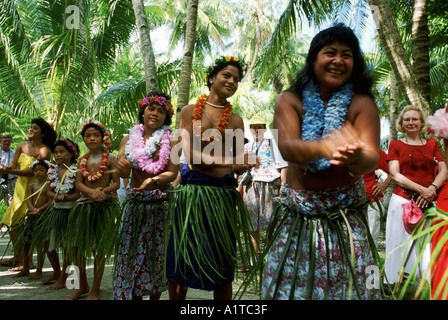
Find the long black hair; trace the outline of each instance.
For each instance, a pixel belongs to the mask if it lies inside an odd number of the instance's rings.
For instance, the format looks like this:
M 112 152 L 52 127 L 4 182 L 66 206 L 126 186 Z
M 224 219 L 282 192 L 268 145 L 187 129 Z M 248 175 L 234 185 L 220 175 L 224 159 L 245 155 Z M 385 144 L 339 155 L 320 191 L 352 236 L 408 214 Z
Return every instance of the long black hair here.
M 308 53 L 305 66 L 292 81 L 287 91 L 294 92 L 302 96 L 302 92 L 304 88 L 309 81 L 316 81 L 314 70 L 314 63 L 319 51 L 325 46 L 337 41 L 343 43 L 351 48 L 353 56 L 353 70 L 350 80 L 353 84 L 353 88 L 354 92 L 366 94 L 372 97 L 371 89 L 373 81 L 370 72 L 369 72 L 357 38 L 352 29 L 342 23 L 338 23 L 332 27 L 321 31 L 312 39 Z
M 42 135 L 42 143 L 46 145 L 50 149 L 53 154 L 54 151 L 56 138 L 57 136 L 55 131 L 49 123 L 47 122 L 42 118 L 36 118 L 31 120 L 31 124 L 35 124 L 38 125 L 41 130 Z

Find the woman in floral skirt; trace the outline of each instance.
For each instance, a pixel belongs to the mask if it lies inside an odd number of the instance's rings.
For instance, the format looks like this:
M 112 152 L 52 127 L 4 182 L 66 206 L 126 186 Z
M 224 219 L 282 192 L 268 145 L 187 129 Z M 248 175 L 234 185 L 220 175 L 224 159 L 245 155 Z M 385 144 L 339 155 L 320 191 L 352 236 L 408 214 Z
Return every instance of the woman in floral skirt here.
M 361 175 L 375 169 L 379 158 L 380 129 L 378 111 L 370 92 L 371 81 L 357 39 L 352 30 L 341 23 L 317 34 L 312 41 L 304 69 L 297 75 L 290 88 L 278 96 L 275 109 L 274 128 L 278 130 L 279 148 L 284 159 L 289 162 L 287 178 L 281 192 L 281 204 L 273 214 L 271 222 L 269 249 L 262 287 L 263 299 L 363 299 L 376 298 L 376 281 L 369 282 L 368 267 L 374 265 L 372 239 L 367 228 L 366 213 L 367 200 L 365 188 Z
M 127 178 L 131 176 L 129 185 L 126 190 L 126 197 L 123 208 L 120 243 L 117 254 L 114 278 L 114 299 L 118 300 L 131 299 L 141 299 L 145 295 L 149 295 L 151 299 L 158 300 L 162 292 L 167 290 L 167 284 L 164 278 L 164 235 L 167 225 L 168 203 L 169 193 L 172 188 L 171 182 L 177 177 L 178 166 L 171 162 L 170 157 L 172 144 L 170 123 L 173 112 L 173 107 L 167 95 L 158 93 L 153 93 L 144 98 L 139 105 L 139 118 L 140 124 L 133 127 L 128 135 L 121 142 L 117 164 L 117 170 L 121 178 Z

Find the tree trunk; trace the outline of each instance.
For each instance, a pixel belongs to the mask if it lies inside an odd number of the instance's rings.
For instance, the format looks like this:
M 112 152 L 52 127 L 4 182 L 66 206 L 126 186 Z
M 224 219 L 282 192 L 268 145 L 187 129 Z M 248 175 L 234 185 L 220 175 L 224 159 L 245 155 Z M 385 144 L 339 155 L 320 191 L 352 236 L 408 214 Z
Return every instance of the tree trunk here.
M 178 90 L 179 90 L 177 107 L 176 120 L 175 127 L 177 128 L 179 124 L 180 118 L 180 113 L 181 109 L 189 103 L 192 65 L 194 53 L 194 49 L 196 40 L 196 30 L 198 7 L 198 0 L 189 0 L 188 5 L 187 17 L 186 24 L 186 31 L 184 43 L 184 51 Z
M 423 96 L 429 105 L 431 100 L 430 79 L 430 69 L 429 46 L 428 12 L 427 11 L 427 0 L 414 0 L 414 6 L 412 26 L 412 52 L 413 60 L 412 67 L 416 77 L 416 81 L 419 86 Z
M 378 12 L 374 12 L 374 18 L 377 18 L 377 29 L 380 41 L 388 59 L 397 81 L 397 84 L 401 92 L 407 103 L 420 107 L 426 112 L 429 112 L 429 104 L 423 96 L 416 82 L 414 73 L 410 66 L 410 62 L 399 34 L 398 29 L 391 11 L 388 0 L 368 0 L 370 6 L 374 9 L 378 9 Z
M 159 86 L 157 76 L 157 72 L 150 34 L 150 30 L 148 24 L 144 5 L 143 0 L 132 0 L 133 7 L 136 20 L 141 47 L 141 54 L 143 59 L 145 76 L 146 85 L 146 89 L 147 93 L 151 91 L 159 91 Z
M 398 108 L 399 96 L 399 92 L 395 77 L 391 74 L 390 84 L 391 88 L 390 93 L 390 114 L 389 118 L 390 122 L 389 133 L 389 145 L 392 140 L 397 140 L 398 135 L 397 134 L 396 123 L 398 116 Z

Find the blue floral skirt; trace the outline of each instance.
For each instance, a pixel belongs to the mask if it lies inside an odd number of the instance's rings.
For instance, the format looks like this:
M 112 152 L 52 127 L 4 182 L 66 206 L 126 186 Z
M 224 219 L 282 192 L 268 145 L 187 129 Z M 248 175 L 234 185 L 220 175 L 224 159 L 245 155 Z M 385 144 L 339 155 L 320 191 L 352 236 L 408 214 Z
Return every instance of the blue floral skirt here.
M 374 260 L 377 256 L 375 247 L 367 225 L 366 214 L 367 202 L 363 180 L 358 181 L 336 189 L 306 190 L 295 190 L 286 185 L 282 189 L 280 201 L 281 205 L 276 208 L 268 235 L 271 241 L 268 245 L 268 254 L 262 286 L 262 299 L 332 299 L 336 300 L 347 299 L 378 299 L 379 290 L 369 270 L 376 270 Z

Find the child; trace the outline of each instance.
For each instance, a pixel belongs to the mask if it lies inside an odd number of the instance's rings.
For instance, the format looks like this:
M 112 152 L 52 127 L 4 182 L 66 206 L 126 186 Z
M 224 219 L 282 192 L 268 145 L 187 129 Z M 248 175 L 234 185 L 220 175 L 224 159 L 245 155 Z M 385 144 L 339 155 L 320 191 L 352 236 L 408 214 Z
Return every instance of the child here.
M 28 210 L 21 225 L 23 225 L 22 238 L 24 249 L 23 247 L 24 264 L 22 269 L 19 273 L 14 275 L 13 277 L 20 277 L 29 275 L 30 271 L 30 262 L 32 259 L 30 256 L 32 240 L 38 219 L 46 210 L 50 206 L 51 202 L 47 195 L 48 184 L 47 181 L 47 173 L 50 163 L 46 160 L 37 160 L 32 163 L 31 167 L 33 170 L 34 176 L 37 180 L 36 182 L 29 184 L 27 188 L 26 199 Z M 44 257 L 40 249 L 38 251 L 38 266 L 35 274 L 29 278 L 32 280 L 39 279 L 42 274 L 42 269 Z
M 120 218 L 120 206 L 112 195 L 118 190 L 120 183 L 116 170 L 111 170 L 115 165 L 116 157 L 109 153 L 110 141 L 110 134 L 99 121 L 89 120 L 81 126 L 81 134 L 85 144 L 89 150 L 78 162 L 78 170 L 76 180 L 76 189 L 82 194 L 69 214 L 68 226 L 73 227 L 67 229 L 68 254 L 79 268 L 79 288 L 72 294 L 67 297 L 68 301 L 76 299 L 90 290 L 86 276 L 86 264 L 93 254 L 94 262 L 94 278 L 92 288 L 87 300 L 96 300 L 100 299 L 100 285 L 104 270 L 105 261 L 113 254 L 115 242 L 118 238 L 118 229 Z
M 38 248 L 42 246 L 52 266 L 54 271 L 52 275 L 46 279 L 42 280 L 42 284 L 48 284 L 55 280 L 57 281 L 46 289 L 50 290 L 57 290 L 65 287 L 65 283 L 67 275 L 65 271 L 69 263 L 66 253 L 66 249 L 62 242 L 67 226 L 67 221 L 70 210 L 74 205 L 79 196 L 79 192 L 77 192 L 75 187 L 76 177 L 76 161 L 79 154 L 79 148 L 77 144 L 68 139 L 58 139 L 55 144 L 54 158 L 57 164 L 51 164 L 48 171 L 49 191 L 46 193 L 53 203 L 49 211 L 42 220 L 37 229 L 34 239 Z M 58 254 L 56 250 L 61 247 L 63 250 L 63 268 L 61 272 Z

